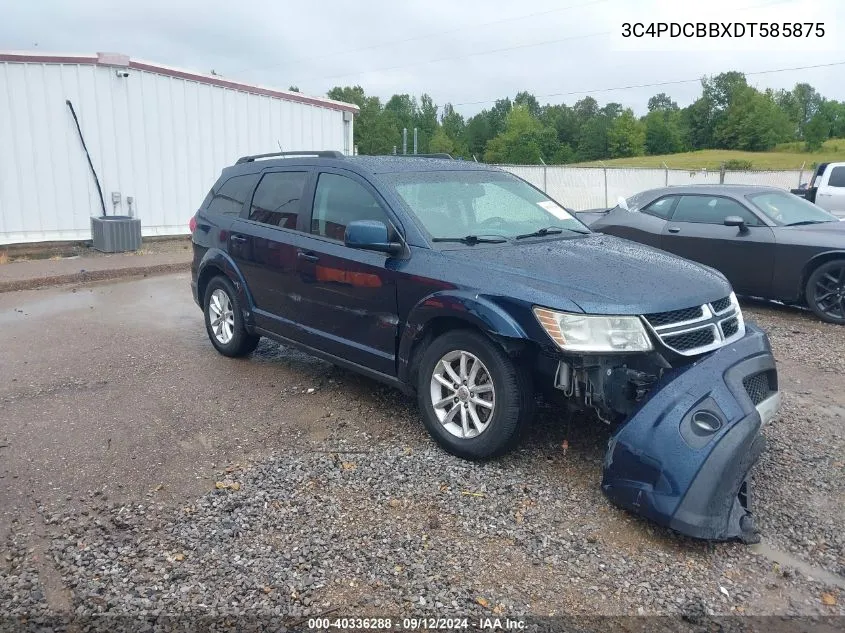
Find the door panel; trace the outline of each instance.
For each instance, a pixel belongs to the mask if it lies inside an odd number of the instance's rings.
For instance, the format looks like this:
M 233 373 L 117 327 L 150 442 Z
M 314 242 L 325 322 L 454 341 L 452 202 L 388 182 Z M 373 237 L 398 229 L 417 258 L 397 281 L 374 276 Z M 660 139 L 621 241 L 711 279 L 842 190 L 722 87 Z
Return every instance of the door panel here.
M 397 312 L 396 273 L 389 266 L 390 259 L 385 254 L 347 248 L 342 244 L 319 239 L 306 237 L 298 257 L 299 281 L 302 287 L 302 299 L 297 312 L 302 320 L 306 342 L 314 347 L 384 373 L 394 376 L 396 371 L 395 360 L 399 321 Z
M 241 270 L 254 303 L 256 325 L 291 338 L 296 338 L 296 329 L 292 323 L 293 305 L 298 292 L 297 259 L 297 232 L 302 206 L 302 196 L 308 185 L 310 173 L 301 169 L 297 170 L 267 171 L 260 181 L 246 213 L 247 217 L 240 218 L 233 223 L 229 240 L 229 252 Z
M 771 291 L 774 257 L 774 233 L 753 212 L 733 200 L 717 196 L 682 196 L 677 205 L 671 220 L 667 224 L 661 239 L 661 248 L 670 252 L 715 268 L 724 274 L 738 293 L 768 296 Z M 749 224 L 744 230 L 723 225 L 724 218 L 731 215 L 744 218 Z
M 388 375 L 396 375 L 396 353 L 399 322 L 397 310 L 396 266 L 401 262 L 384 254 L 346 247 L 342 241 L 346 225 L 353 220 L 379 220 L 391 225 L 383 203 L 369 184 L 356 176 L 326 170 L 319 174 L 316 184 L 310 225 L 313 235 L 302 237 L 297 261 L 301 298 L 295 313 L 309 345 Z

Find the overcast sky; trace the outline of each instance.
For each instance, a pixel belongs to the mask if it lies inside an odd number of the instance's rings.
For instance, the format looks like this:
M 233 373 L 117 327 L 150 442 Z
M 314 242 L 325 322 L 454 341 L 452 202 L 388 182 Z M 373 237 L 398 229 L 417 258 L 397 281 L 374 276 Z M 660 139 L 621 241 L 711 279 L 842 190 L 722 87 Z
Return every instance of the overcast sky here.
M 334 85 L 361 84 L 367 93 L 387 98 L 393 93 L 430 94 L 439 106 L 450 100 L 465 115 L 492 105 L 493 99 L 528 89 L 543 103 L 572 103 L 590 93 L 602 104 L 613 100 L 644 114 L 648 97 L 664 90 L 683 107 L 699 96 L 700 86 L 695 82 L 608 91 L 601 89 L 688 80 L 729 70 L 753 72 L 845 61 L 845 0 L 711 0 L 695 2 L 660 0 L 357 0 L 225 0 L 144 0 L 129 2 L 110 0 L 11 0 L 5 4 L 0 29 L 0 49 L 74 53 L 121 52 L 132 57 L 203 72 L 214 70 L 225 77 L 285 89 L 294 83 L 306 94 L 322 95 Z M 685 20 L 824 22 L 826 37 L 795 40 L 722 40 L 708 48 L 701 41 L 679 40 L 662 46 L 641 40 L 624 42 L 619 35 L 624 20 L 666 21 Z M 798 81 L 808 81 L 826 97 L 845 101 L 845 65 L 750 76 L 748 82 L 760 88 L 790 88 Z

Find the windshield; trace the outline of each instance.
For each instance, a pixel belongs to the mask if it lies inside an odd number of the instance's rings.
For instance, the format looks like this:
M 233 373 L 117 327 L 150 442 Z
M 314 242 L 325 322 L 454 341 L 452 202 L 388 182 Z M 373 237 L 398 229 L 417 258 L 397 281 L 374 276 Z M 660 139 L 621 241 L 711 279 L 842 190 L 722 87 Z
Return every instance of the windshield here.
M 488 171 L 431 171 L 427 172 L 404 172 L 385 175 L 431 236 L 437 240 L 458 239 L 470 236 L 487 238 L 496 237 L 511 239 L 525 237 L 561 236 L 576 233 L 589 233 L 588 229 L 565 209 L 531 186 L 510 174 Z
M 807 200 L 794 195 L 781 192 L 767 192 L 747 196 L 752 203 L 765 214 L 768 218 L 781 225 L 805 224 L 837 221 L 837 218 Z

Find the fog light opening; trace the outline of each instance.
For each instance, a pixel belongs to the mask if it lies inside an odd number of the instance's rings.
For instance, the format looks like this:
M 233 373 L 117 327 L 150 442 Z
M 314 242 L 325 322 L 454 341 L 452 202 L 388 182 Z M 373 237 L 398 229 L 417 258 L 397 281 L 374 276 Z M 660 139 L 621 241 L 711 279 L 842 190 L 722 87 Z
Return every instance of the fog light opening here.
M 695 413 L 692 418 L 692 426 L 697 435 L 710 435 L 716 433 L 722 426 L 722 422 L 720 418 L 709 411 L 701 410 Z

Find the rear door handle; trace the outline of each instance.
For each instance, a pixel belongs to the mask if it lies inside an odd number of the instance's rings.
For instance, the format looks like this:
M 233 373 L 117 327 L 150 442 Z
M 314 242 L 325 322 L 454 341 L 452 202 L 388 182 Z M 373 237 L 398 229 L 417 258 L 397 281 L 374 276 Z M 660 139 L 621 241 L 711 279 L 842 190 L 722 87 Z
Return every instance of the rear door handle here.
M 680 227 L 669 227 L 668 230 L 668 232 L 673 233 L 679 233 L 680 231 Z
M 244 236 L 236 234 L 232 234 L 234 235 L 231 235 L 231 240 L 232 242 L 241 243 L 245 243 L 248 239 Z
M 303 260 L 313 263 L 319 261 L 319 256 L 311 252 L 299 251 L 297 254 L 297 258 Z

